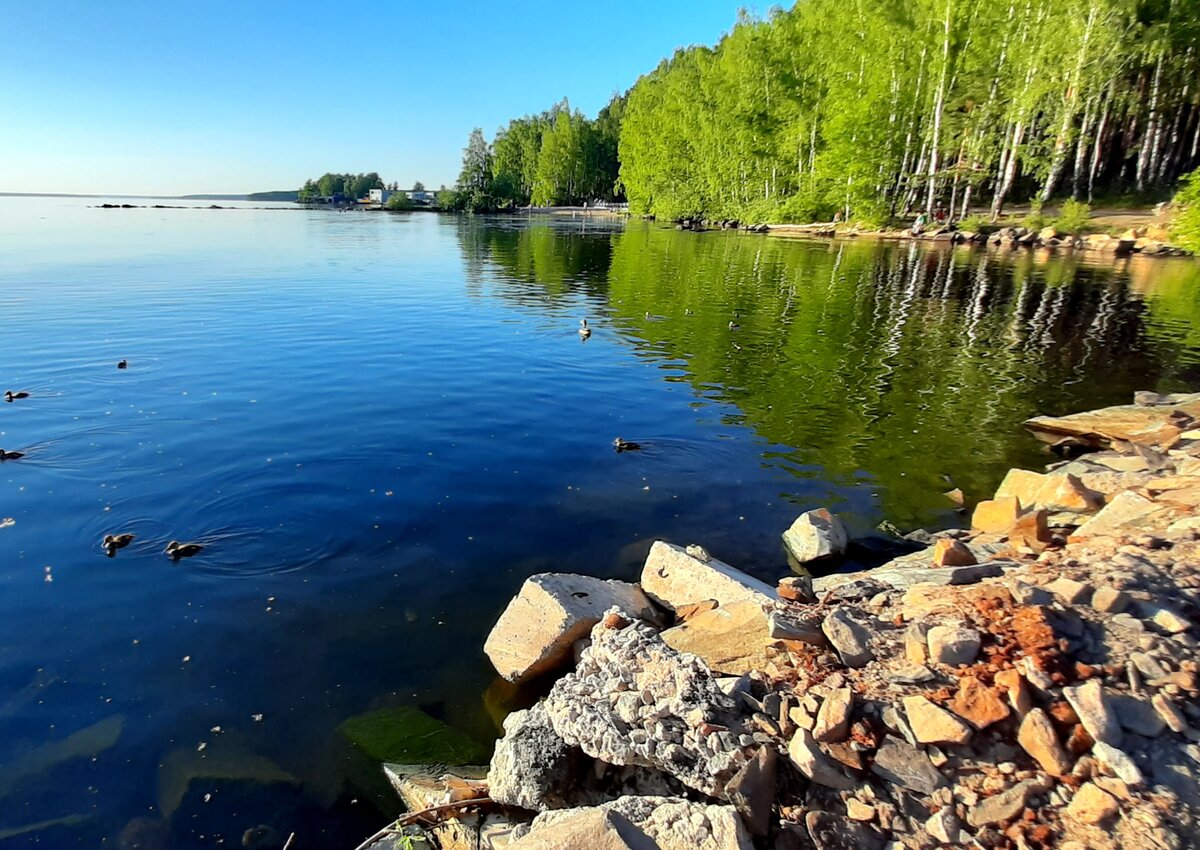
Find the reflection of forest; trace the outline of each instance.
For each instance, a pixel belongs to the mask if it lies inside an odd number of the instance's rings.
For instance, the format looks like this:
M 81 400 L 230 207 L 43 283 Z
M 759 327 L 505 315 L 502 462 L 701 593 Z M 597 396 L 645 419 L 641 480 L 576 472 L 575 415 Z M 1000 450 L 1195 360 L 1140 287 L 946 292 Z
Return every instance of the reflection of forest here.
M 1200 266 L 1185 260 L 1113 265 L 1084 264 L 1076 257 L 920 249 L 915 246 L 874 242 L 805 243 L 726 233 L 692 234 L 634 224 L 625 231 L 581 235 L 548 226 L 503 229 L 480 222 L 463 228 L 464 250 L 497 271 L 501 297 L 528 297 L 532 285 L 541 297 L 586 293 L 604 297 L 606 312 L 646 357 L 683 360 L 697 393 L 734 403 L 761 437 L 787 449 L 771 459 L 792 469 L 819 464 L 829 478 L 847 482 L 865 471 L 878 486 L 885 514 L 902 523 L 928 517 L 946 474 L 973 496 L 994 485 L 1009 465 L 1044 461 L 1019 425 L 1027 416 L 1126 402 L 1137 389 L 1179 390 L 1200 380 Z M 735 311 L 740 330 L 728 329 Z

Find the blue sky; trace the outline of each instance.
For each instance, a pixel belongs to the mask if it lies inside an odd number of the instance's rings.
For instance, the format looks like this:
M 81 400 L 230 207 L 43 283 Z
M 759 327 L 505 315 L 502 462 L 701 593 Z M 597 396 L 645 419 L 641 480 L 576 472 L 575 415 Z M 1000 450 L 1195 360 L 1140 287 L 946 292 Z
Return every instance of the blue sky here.
M 215 0 L 4 0 L 0 82 L 0 191 L 164 194 L 242 192 L 298 187 L 304 178 L 328 171 L 372 171 L 404 185 L 453 183 L 468 132 L 480 125 L 489 137 L 511 117 L 541 111 L 564 96 L 590 116 L 679 46 L 717 41 L 737 19 L 736 0 L 604 0 L 597 2 L 518 0 L 495 2 L 385 0 L 340 2 Z

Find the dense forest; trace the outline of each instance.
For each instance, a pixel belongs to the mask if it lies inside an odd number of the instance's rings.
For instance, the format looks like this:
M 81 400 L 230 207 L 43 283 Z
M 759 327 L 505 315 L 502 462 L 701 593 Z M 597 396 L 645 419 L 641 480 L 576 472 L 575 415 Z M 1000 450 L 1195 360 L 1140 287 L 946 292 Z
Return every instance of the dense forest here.
M 616 198 L 618 191 L 618 146 L 625 99 L 618 95 L 603 109 L 595 120 L 589 120 L 577 110 L 572 110 L 566 99 L 542 114 L 515 119 L 497 133 L 493 142 L 489 145 L 480 129 L 474 130 L 464 151 L 463 167 L 455 190 L 445 193 L 441 200 L 443 206 L 460 209 L 480 210 L 529 205 L 569 205 Z
M 669 217 L 700 215 L 767 221 L 831 219 L 835 214 L 871 222 L 941 206 L 954 219 L 972 210 L 998 217 L 1007 203 L 1166 197 L 1182 175 L 1200 165 L 1200 0 L 999 0 L 921 0 L 900 4 L 877 0 L 803 0 L 762 20 L 745 14 L 717 46 L 681 48 L 590 121 L 562 104 L 542 115 L 514 120 L 488 145 L 478 130 L 472 136 L 454 203 L 469 208 L 627 196 L 633 212 Z

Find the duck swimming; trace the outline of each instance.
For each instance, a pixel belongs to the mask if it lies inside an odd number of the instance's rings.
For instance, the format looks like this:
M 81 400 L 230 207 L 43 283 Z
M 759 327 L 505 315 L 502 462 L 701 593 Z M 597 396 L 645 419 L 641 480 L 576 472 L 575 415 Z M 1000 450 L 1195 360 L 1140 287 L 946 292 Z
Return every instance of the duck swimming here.
M 741 326 L 733 321 L 730 321 L 728 325 L 729 330 L 732 331 L 739 330 Z
M 192 557 L 200 553 L 205 548 L 202 544 L 196 543 L 181 543 L 172 539 L 164 550 L 164 554 L 177 561 L 182 558 L 187 558 Z
M 102 540 L 102 546 L 106 551 L 108 557 L 114 557 L 117 550 L 125 548 L 135 539 L 135 535 L 130 533 L 125 533 L 116 535 L 105 535 Z
M 0 449 L 0 461 L 15 460 L 25 457 L 23 452 L 7 451 L 3 449 Z
M 641 450 L 642 446 L 635 442 L 627 441 L 619 437 L 618 437 L 613 440 L 613 445 L 616 451 L 619 453 L 626 451 L 636 451 Z
M 580 327 L 578 332 L 582 339 L 586 339 L 590 337 L 593 331 L 588 326 L 586 319 L 580 319 Z
M 117 369 L 127 369 L 128 365 L 127 360 L 123 359 L 117 363 Z
M 10 403 L 16 400 L 28 398 L 30 393 L 23 391 L 14 392 L 10 390 L 5 392 L 5 401 Z

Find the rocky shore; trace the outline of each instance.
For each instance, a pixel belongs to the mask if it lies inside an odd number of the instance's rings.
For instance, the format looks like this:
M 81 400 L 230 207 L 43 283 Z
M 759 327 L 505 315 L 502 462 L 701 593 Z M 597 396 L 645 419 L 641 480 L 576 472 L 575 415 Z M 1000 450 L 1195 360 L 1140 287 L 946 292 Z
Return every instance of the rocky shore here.
M 363 847 L 661 850 L 1015 848 L 1174 850 L 1200 846 L 1200 684 L 1195 629 L 1200 613 L 1200 397 L 1139 394 L 1135 404 L 1026 423 L 1058 458 L 1042 472 L 1012 469 L 993 498 L 973 506 L 969 528 L 908 535 L 925 547 L 868 572 L 810 577 L 800 572 L 835 560 L 848 541 L 836 515 L 810 510 L 784 532 L 783 542 L 798 570 L 770 586 L 712 557 L 699 546 L 652 545 L 637 585 L 555 573 L 530 577 L 491 631 L 485 650 L 509 682 L 554 681 L 534 707 L 509 714 L 489 767 L 453 775 L 423 766 L 386 765 L 384 770 L 411 813 Z
M 1160 227 L 1140 227 L 1127 230 L 1118 236 L 1107 233 L 1075 235 L 1051 226 L 1035 229 L 1019 226 L 1009 226 L 977 231 L 961 229 L 953 225 L 934 226 L 915 234 L 911 228 L 880 230 L 866 230 L 829 223 L 795 224 L 748 224 L 733 220 L 688 219 L 680 219 L 674 224 L 677 230 L 700 232 L 710 229 L 739 230 L 755 233 L 816 237 L 853 237 L 953 244 L 975 244 L 1014 249 L 1023 248 L 1087 252 L 1101 255 L 1120 256 L 1138 255 L 1170 257 L 1189 256 L 1191 252 L 1169 243 L 1167 231 Z

